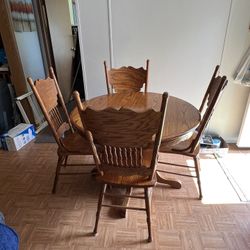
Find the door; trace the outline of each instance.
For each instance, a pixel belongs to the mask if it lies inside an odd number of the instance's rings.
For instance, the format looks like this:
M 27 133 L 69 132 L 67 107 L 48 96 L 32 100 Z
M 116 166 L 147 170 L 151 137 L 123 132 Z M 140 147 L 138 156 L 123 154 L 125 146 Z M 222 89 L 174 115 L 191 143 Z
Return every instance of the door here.
M 63 95 L 65 101 L 68 102 L 70 98 L 71 93 L 72 77 L 72 62 L 74 54 L 73 49 L 73 39 L 71 26 L 69 6 L 68 0 L 45 0 L 46 9 L 49 28 L 54 57 L 57 76 L 61 91 Z
M 216 64 L 220 64 L 224 44 L 225 36 L 230 9 L 231 0 L 212 0 L 208 1 L 192 0 L 187 1 L 179 0 L 125 0 L 102 1 L 92 0 L 77 1 L 79 9 L 78 13 L 81 18 L 79 24 L 82 58 L 84 65 L 85 83 L 87 91 L 87 97 L 91 98 L 105 93 L 105 75 L 103 70 L 102 61 L 107 60 L 114 68 L 128 65 L 139 67 L 144 63 L 146 59 L 150 59 L 149 74 L 149 91 L 161 93 L 166 90 L 172 95 L 188 101 L 194 105 L 198 106 L 206 89 Z

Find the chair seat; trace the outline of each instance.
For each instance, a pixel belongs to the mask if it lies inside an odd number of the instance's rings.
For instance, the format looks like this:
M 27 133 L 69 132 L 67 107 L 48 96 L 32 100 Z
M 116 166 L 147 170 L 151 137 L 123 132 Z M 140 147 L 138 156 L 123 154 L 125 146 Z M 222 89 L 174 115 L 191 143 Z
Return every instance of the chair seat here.
M 155 186 L 156 182 L 157 181 L 153 178 L 152 180 L 148 180 L 148 177 L 136 175 L 128 176 L 118 176 L 111 174 L 106 174 L 102 176 L 100 175 L 99 174 L 96 178 L 97 180 L 105 183 L 108 184 L 120 186 L 140 187 L 151 187 Z
M 88 155 L 92 155 L 93 153 L 90 146 L 88 141 L 87 140 L 87 139 L 82 136 L 77 132 L 73 133 L 70 133 L 66 134 L 64 138 L 61 138 L 61 141 L 64 147 L 63 149 L 59 149 L 67 152 L 70 154 L 79 154 Z

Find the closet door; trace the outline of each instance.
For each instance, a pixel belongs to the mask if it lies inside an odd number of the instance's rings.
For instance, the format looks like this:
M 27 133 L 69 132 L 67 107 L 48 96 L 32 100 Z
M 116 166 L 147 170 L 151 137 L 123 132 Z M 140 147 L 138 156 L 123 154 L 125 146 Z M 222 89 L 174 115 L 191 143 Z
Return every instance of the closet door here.
M 212 0 L 208 1 L 192 0 L 111 0 L 107 1 L 87 0 L 77 1 L 80 19 L 80 37 L 82 53 L 84 64 L 85 81 L 87 86 L 87 94 L 89 98 L 105 93 L 105 78 L 102 64 L 103 60 L 112 61 L 114 68 L 123 65 L 130 65 L 139 66 L 144 65 L 146 59 L 150 59 L 149 82 L 149 91 L 160 92 L 167 91 L 172 95 L 182 98 L 196 105 L 200 103 L 216 64 L 220 64 L 229 15 L 231 0 Z
M 73 58 L 74 52 L 72 51 L 73 45 L 73 39 L 71 27 L 70 15 L 69 8 L 69 4 L 68 0 L 45 0 L 50 34 L 52 45 L 55 63 L 58 82 L 64 98 L 66 102 L 68 102 L 72 93 L 71 94 L 72 76 L 72 68 Z
M 227 25 L 230 9 L 231 0 L 212 0 L 208 1 L 192 0 L 185 1 L 181 0 L 129 0 L 125 1 L 121 0 L 111 0 L 111 31 L 112 35 L 111 39 L 113 58 L 113 66 L 130 65 L 138 66 L 143 65 L 146 59 L 150 59 L 149 87 L 149 91 L 159 92 L 168 91 L 170 95 L 173 95 L 186 100 L 197 106 L 200 104 L 203 95 L 216 65 L 220 63 L 222 55 Z

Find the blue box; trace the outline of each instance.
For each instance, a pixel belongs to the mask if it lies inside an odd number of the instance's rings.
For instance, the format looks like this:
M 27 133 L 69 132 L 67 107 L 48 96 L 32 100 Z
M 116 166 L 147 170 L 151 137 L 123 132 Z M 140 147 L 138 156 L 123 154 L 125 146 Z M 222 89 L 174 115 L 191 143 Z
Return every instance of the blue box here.
M 5 136 L 5 140 L 7 147 L 9 151 L 17 151 L 25 145 L 35 138 L 36 134 L 35 129 L 33 124 L 28 124 L 22 123 L 20 124 L 8 131 L 7 135 Z

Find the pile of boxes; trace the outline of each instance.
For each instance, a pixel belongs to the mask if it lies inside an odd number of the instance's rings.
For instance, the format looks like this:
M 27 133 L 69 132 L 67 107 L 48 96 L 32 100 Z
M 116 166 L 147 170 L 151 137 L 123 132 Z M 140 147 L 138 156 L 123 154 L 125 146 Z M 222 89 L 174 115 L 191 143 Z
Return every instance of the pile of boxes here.
M 35 129 L 33 124 L 20 123 L 20 124 L 13 128 L 8 131 L 8 132 L 1 135 L 0 136 L 0 147 L 2 147 L 2 149 L 12 151 L 17 151 L 34 139 L 36 135 Z
M 228 145 L 224 140 L 222 137 L 218 136 L 207 135 L 203 135 L 200 141 L 200 153 L 203 154 L 216 154 L 220 157 L 221 157 L 225 156 L 228 152 Z

